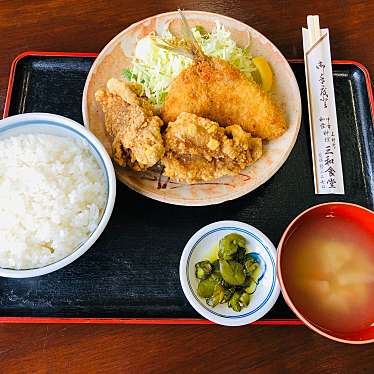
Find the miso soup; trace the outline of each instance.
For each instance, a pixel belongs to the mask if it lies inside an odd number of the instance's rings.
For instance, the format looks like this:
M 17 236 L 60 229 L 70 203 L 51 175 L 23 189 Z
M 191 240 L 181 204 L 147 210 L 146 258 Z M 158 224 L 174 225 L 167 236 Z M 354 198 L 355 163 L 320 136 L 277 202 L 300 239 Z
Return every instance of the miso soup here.
M 301 314 L 313 324 L 328 331 L 343 332 L 355 332 L 369 327 L 374 324 L 374 231 L 369 231 L 362 225 L 348 218 L 330 215 L 307 218 L 290 236 L 285 243 L 281 260 L 282 274 L 290 299 Z

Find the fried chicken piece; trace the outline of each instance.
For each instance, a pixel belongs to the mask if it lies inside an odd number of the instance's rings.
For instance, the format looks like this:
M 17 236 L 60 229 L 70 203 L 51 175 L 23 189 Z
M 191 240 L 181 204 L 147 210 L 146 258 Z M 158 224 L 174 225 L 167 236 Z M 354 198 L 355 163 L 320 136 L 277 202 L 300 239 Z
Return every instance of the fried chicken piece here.
M 113 159 L 121 166 L 128 166 L 137 171 L 145 170 L 155 165 L 162 157 L 165 151 L 160 130 L 163 125 L 162 121 L 159 117 L 154 115 L 152 108 L 146 99 L 139 97 L 137 91 L 139 92 L 137 85 L 117 80 L 118 79 L 110 79 L 107 83 L 107 90 L 98 90 L 95 94 L 96 101 L 101 104 L 105 117 L 105 127 L 109 135 L 114 138 L 112 146 L 113 148 Z
M 121 166 L 129 166 L 137 171 L 145 170 L 155 165 L 162 157 L 164 153 L 164 148 L 160 130 L 163 125 L 162 121 L 158 116 L 153 116 L 147 118 L 139 128 L 135 129 L 124 128 L 118 132 L 113 141 L 113 156 L 115 161 Z
M 161 161 L 165 168 L 163 174 L 174 180 L 183 181 L 190 183 L 215 179 L 225 175 L 231 175 L 238 174 L 241 170 L 261 157 L 262 153 L 262 140 L 258 138 L 253 138 L 238 125 L 232 125 L 225 128 L 221 127 L 217 123 L 190 113 L 181 113 L 177 118 L 175 122 L 170 122 L 168 127 L 164 135 L 164 139 L 166 152 Z
M 107 85 L 108 91 L 114 95 L 120 96 L 124 101 L 131 105 L 140 107 L 143 111 L 146 116 L 153 116 L 153 109 L 151 105 L 148 100 L 140 96 L 142 89 L 141 85 L 136 83 L 121 81 L 117 79 L 111 78 L 113 79 L 108 80 Z
M 203 57 L 199 55 L 189 67 L 184 70 L 173 80 L 161 111 L 162 118 L 166 122 L 175 121 L 178 115 L 183 112 L 187 112 L 216 121 L 222 126 L 238 124 L 246 131 L 257 137 L 264 139 L 273 139 L 283 134 L 287 130 L 287 125 L 279 107 L 273 101 L 269 94 L 261 89 L 257 83 L 248 79 L 244 74 L 223 59 Z

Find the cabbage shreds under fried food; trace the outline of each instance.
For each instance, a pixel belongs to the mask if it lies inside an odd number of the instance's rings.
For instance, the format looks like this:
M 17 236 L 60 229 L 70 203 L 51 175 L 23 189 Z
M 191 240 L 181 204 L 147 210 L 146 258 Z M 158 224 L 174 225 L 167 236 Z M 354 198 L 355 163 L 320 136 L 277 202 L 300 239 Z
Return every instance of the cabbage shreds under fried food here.
M 157 109 L 163 104 L 171 83 L 174 78 L 183 70 L 191 64 L 193 60 L 185 55 L 178 54 L 172 51 L 157 47 L 156 44 L 161 44 L 164 42 L 175 42 L 176 38 L 167 30 L 161 36 L 152 34 L 141 40 L 143 51 L 136 56 L 133 60 L 131 69 L 125 69 L 124 76 L 127 80 L 141 84 L 143 88 L 144 94 Z M 244 48 L 238 47 L 231 37 L 230 32 L 225 29 L 220 23 L 216 22 L 216 28 L 210 33 L 206 33 L 201 26 L 196 26 L 191 30 L 197 42 L 204 54 L 208 56 L 220 58 L 225 60 L 238 69 L 248 78 L 252 80 L 252 74 L 256 69 L 252 62 L 248 47 Z
M 212 180 L 227 175 L 234 175 L 239 173 L 243 169 L 261 157 L 262 153 L 262 141 L 258 138 L 252 138 L 250 134 L 242 130 L 240 126 L 235 125 L 224 128 L 219 126 L 218 123 L 209 120 L 189 113 L 181 113 L 178 117 L 175 122 L 170 122 L 164 136 L 165 147 L 166 153 L 160 162 L 165 166 L 164 174 L 172 179 L 189 183 Z

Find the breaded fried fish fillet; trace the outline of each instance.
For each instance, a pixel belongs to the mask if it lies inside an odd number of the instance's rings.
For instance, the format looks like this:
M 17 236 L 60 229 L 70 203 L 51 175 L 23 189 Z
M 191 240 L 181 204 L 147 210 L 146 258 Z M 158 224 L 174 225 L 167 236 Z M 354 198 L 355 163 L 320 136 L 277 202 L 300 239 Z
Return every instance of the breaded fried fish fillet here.
M 165 122 L 175 121 L 179 114 L 183 112 L 189 112 L 216 121 L 222 126 L 239 125 L 246 131 L 257 137 L 264 139 L 273 139 L 283 134 L 287 128 L 287 124 L 281 110 L 273 101 L 269 94 L 261 89 L 257 83 L 249 79 L 241 72 L 229 63 L 219 58 L 209 58 L 200 54 L 189 67 L 184 70 L 173 80 L 161 111 L 161 116 Z
M 174 180 L 183 181 L 189 183 L 212 180 L 225 175 L 233 175 L 239 173 L 241 170 L 261 157 L 262 153 L 262 140 L 258 138 L 253 138 L 238 125 L 232 125 L 225 128 L 221 127 L 217 123 L 190 113 L 181 113 L 177 118 L 175 122 L 170 122 L 165 134 L 163 135 L 164 139 L 166 152 L 161 161 L 165 168 L 163 174 Z

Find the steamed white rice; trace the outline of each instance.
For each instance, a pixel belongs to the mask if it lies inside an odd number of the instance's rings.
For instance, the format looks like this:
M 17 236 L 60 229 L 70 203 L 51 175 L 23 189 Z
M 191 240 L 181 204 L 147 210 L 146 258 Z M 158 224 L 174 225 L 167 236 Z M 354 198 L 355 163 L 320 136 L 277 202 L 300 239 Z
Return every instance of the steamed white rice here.
M 106 204 L 107 193 L 104 174 L 85 141 L 76 139 L 45 134 L 24 134 L 0 140 L 0 267 L 17 269 L 38 268 L 57 261 L 71 253 L 90 236 L 97 226 Z

